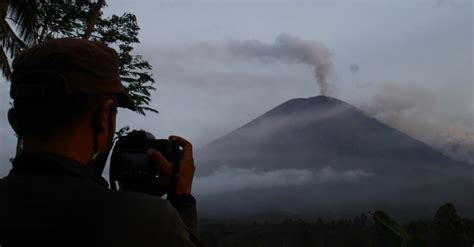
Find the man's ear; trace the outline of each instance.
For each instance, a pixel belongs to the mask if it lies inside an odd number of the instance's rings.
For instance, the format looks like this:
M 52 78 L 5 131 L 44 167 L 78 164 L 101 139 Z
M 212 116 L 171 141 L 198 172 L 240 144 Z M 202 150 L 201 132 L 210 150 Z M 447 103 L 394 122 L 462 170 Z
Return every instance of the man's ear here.
M 15 133 L 20 134 L 20 129 L 17 117 L 16 116 L 16 109 L 14 108 L 10 108 L 8 111 L 8 119 L 9 123 L 15 132 Z
M 114 109 L 115 105 L 113 100 L 106 100 L 101 103 L 99 107 L 95 113 L 94 112 L 92 118 L 93 124 L 93 128 L 99 132 L 103 132 L 109 128 L 109 117 L 111 117 L 110 112 Z

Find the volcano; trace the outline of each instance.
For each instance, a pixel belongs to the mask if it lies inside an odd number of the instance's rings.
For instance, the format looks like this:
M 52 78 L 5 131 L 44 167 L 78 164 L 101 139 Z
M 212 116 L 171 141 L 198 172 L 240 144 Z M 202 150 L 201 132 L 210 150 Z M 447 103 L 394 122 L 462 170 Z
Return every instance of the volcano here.
M 467 164 L 455 161 L 435 150 L 428 145 L 412 138 L 407 135 L 368 116 L 350 104 L 334 98 L 323 96 L 293 99 L 278 106 L 245 125 L 212 142 L 196 152 L 197 163 L 201 165 L 198 174 L 202 196 L 208 206 L 212 205 L 214 211 L 219 207 L 224 211 L 245 211 L 249 208 L 258 209 L 267 213 L 270 208 L 292 212 L 313 212 L 330 211 L 345 212 L 349 209 L 368 210 L 381 206 L 404 210 L 417 209 L 421 211 L 439 206 L 435 204 L 449 201 L 458 203 L 459 208 L 473 208 L 473 200 L 468 197 L 473 190 L 473 168 Z M 223 174 L 231 179 L 215 185 L 205 181 L 209 179 L 219 181 L 217 177 Z M 220 193 L 211 186 L 221 186 L 228 189 Z M 298 174 L 303 174 L 303 181 L 292 183 L 292 179 L 302 179 Z M 253 180 L 246 179 L 247 175 L 253 175 Z M 224 185 L 228 182 L 240 185 Z M 222 204 L 222 198 L 226 198 Z

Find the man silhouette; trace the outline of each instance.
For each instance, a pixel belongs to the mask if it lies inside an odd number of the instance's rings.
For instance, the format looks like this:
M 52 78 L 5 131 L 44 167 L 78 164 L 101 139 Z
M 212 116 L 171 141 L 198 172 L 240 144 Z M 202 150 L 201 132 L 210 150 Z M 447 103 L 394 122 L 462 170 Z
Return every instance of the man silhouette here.
M 196 237 L 197 233 L 195 198 L 191 195 L 192 180 L 195 171 L 191 143 L 180 137 L 172 136 L 184 149 L 177 188 L 174 196 L 165 200 L 161 198 L 139 193 L 113 191 L 108 189 L 108 184 L 101 176 L 107 157 L 111 149 L 115 131 L 117 106 L 134 110 L 135 106 L 121 83 L 119 75 L 119 57 L 115 51 L 100 43 L 74 38 L 63 38 L 50 40 L 25 50 L 14 60 L 10 95 L 13 100 L 13 105 L 8 114 L 10 124 L 22 141 L 20 151 L 13 161 L 13 167 L 8 176 L 0 180 L 0 246 L 51 246 L 60 244 L 66 246 L 195 246 L 200 244 Z M 171 176 L 171 164 L 156 150 L 148 150 L 152 160 L 165 175 Z

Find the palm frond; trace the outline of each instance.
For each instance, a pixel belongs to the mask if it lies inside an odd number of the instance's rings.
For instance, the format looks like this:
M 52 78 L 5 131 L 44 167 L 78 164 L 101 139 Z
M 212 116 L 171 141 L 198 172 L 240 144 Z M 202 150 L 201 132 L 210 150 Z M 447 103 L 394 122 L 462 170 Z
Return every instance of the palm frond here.
M 7 21 L 7 18 L 13 20 L 9 17 L 7 17 L 9 8 L 11 1 L 7 0 L 1 1 L 0 10 L 0 40 L 1 44 L 0 55 L 0 66 L 2 73 L 5 78 L 9 79 L 11 75 L 11 67 L 9 61 L 9 57 L 12 57 L 23 49 L 26 48 L 26 44 L 16 34 L 10 25 Z
M 14 0 L 16 1 L 11 1 L 8 10 L 8 14 L 10 18 L 14 21 L 18 34 L 26 44 L 33 44 L 36 42 L 38 34 L 37 29 L 39 28 L 38 21 L 39 10 L 38 7 L 38 1 L 34 0 Z
M 2 71 L 3 76 L 8 79 L 10 78 L 12 72 L 11 69 L 8 59 L 8 58 L 4 50 L 2 49 L 0 49 L 0 64 Z
M 1 21 L 0 26 L 0 37 L 1 45 L 10 55 L 12 57 L 17 54 L 22 50 L 26 48 L 27 48 L 27 46 L 23 41 L 21 38 L 19 38 L 9 24 L 9 23 L 4 20 L 0 20 Z

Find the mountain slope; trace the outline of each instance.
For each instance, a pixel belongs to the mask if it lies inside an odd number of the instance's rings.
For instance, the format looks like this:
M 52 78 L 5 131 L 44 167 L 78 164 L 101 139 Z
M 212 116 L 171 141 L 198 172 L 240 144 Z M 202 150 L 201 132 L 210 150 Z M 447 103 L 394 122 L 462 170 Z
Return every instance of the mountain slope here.
M 319 96 L 306 99 L 293 99 L 277 107 L 229 134 L 214 141 L 201 150 L 204 164 L 214 166 L 223 164 L 235 167 L 256 167 L 261 170 L 292 167 L 297 168 L 320 167 L 331 166 L 340 168 L 357 167 L 365 167 L 374 168 L 373 162 L 387 162 L 398 167 L 411 162 L 428 163 L 432 166 L 453 162 L 451 160 L 423 143 L 413 139 L 402 133 L 367 116 L 352 106 L 339 100 L 323 96 Z
M 472 199 L 464 199 L 473 188 L 473 168 L 463 163 L 457 162 L 436 151 L 427 145 L 408 136 L 366 115 L 351 105 L 337 99 L 323 96 L 318 96 L 305 99 L 293 99 L 280 105 L 238 129 L 214 141 L 196 152 L 197 163 L 200 164 L 200 191 L 208 204 L 226 211 L 238 211 L 235 207 L 245 211 L 250 208 L 265 211 L 270 207 L 279 206 L 275 209 L 291 213 L 312 210 L 334 210 L 338 208 L 343 212 L 349 204 L 354 208 L 363 209 L 377 205 L 388 205 L 397 208 L 423 208 L 433 202 L 457 201 L 462 202 L 468 207 L 473 205 Z M 219 176 L 227 176 L 225 180 L 218 180 Z M 234 198 L 245 198 L 245 203 Z M 303 202 L 295 206 L 294 201 Z M 219 182 L 209 183 L 206 179 Z M 217 185 L 218 189 L 210 190 Z M 222 197 L 227 198 L 222 202 Z

